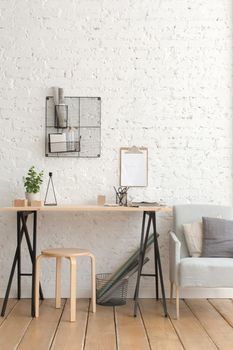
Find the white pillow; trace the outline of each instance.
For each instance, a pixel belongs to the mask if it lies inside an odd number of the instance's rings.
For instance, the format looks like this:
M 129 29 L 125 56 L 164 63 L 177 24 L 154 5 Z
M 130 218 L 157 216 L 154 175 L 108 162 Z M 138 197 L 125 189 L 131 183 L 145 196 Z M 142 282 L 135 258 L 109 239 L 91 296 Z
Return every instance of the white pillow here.
M 183 224 L 184 230 L 184 234 L 189 252 L 191 257 L 200 257 L 201 255 L 202 250 L 203 232 L 202 222 L 193 222 L 195 223 L 187 224 Z

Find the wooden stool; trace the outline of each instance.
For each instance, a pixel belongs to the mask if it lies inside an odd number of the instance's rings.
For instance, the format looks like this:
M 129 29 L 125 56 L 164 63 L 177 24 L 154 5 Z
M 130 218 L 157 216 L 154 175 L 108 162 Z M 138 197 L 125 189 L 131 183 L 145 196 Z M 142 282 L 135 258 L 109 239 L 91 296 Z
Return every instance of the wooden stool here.
M 95 313 L 96 311 L 96 293 L 95 270 L 95 259 L 94 255 L 87 250 L 83 249 L 69 248 L 57 248 L 51 249 L 43 250 L 41 254 L 37 257 L 36 264 L 36 277 L 35 300 L 35 316 L 38 317 L 39 315 L 39 292 L 40 270 L 40 262 L 41 258 L 56 258 L 56 308 L 61 308 L 61 259 L 65 258 L 69 259 L 70 263 L 70 321 L 73 322 L 76 320 L 76 258 L 80 256 L 87 256 L 91 258 L 92 292 L 92 312 Z

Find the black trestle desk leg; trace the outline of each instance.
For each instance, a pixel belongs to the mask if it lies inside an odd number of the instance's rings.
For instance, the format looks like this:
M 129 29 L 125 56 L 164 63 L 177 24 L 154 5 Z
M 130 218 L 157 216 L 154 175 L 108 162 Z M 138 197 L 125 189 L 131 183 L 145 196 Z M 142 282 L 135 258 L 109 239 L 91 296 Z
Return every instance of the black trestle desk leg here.
M 20 246 L 22 241 L 23 235 L 23 229 L 22 227 L 19 233 L 19 241 L 17 238 L 17 245 L 13 262 L 10 274 L 6 291 L 2 308 L 1 315 L 2 316 L 4 316 L 8 300 L 11 287 L 14 274 L 15 270 L 19 255 Z M 18 232 L 17 233 L 18 235 Z
M 143 263 L 145 255 L 149 234 L 151 223 L 151 216 L 149 216 L 147 225 L 145 238 L 144 240 L 144 236 L 145 218 L 146 212 L 144 212 L 143 215 L 143 221 L 141 237 L 140 249 L 139 262 L 137 278 L 136 286 L 135 290 L 134 309 L 134 317 L 138 316 L 137 315 L 138 298 L 140 285 L 140 279 L 142 271 Z
M 158 237 L 157 233 L 156 232 L 153 227 L 154 242 L 153 247 L 154 245 L 154 257 L 155 273 L 155 284 L 156 300 L 160 299 L 159 298 L 159 285 L 158 274 L 158 270 L 157 253 L 156 245 L 155 241 Z M 152 217 L 152 220 L 154 220 L 153 218 L 155 215 L 155 221 L 156 219 L 156 213 L 154 212 L 155 213 L 151 213 Z
M 156 273 L 155 280 L 156 296 L 156 300 L 159 300 L 159 287 L 158 272 L 158 268 L 157 257 L 155 257 L 155 275 Z M 154 243 L 154 251 L 156 255 L 156 248 Z
M 32 264 L 33 262 L 33 250 L 30 239 L 26 223 L 26 219 L 25 221 L 23 216 L 22 218 L 22 221 L 24 229 L 25 236 L 29 252 L 31 260 Z M 39 291 L 40 295 L 40 299 L 43 300 L 44 300 L 43 292 L 42 291 L 41 285 L 40 283 Z
M 141 235 L 140 244 L 138 260 L 138 264 L 140 264 L 140 260 L 141 256 L 143 253 L 144 234 L 145 230 L 145 221 L 146 215 L 144 211 L 143 213 L 143 217 L 142 224 Z M 135 286 L 134 300 L 136 299 L 137 289 L 138 284 L 138 280 L 139 274 L 137 276 L 136 288 Z M 139 272 L 139 269 L 138 270 Z
M 20 238 L 21 232 L 20 227 L 21 229 L 21 213 L 19 212 L 17 212 L 17 243 L 18 251 L 17 268 L 17 298 L 20 299 L 21 299 L 21 242 Z
M 19 300 L 21 296 L 21 276 L 32 276 L 32 287 L 31 296 L 32 294 L 31 313 L 32 317 L 36 316 L 35 315 L 35 275 L 36 253 L 37 226 L 37 211 L 23 211 L 21 212 L 17 212 L 17 245 L 10 274 L 5 295 L 3 304 L 1 312 L 1 316 L 4 316 L 8 300 L 13 278 L 15 271 L 16 265 L 17 263 L 17 296 Z M 25 273 L 21 273 L 21 244 L 24 233 L 27 242 L 28 248 L 32 263 L 32 274 Z M 27 219 L 30 214 L 33 214 L 33 241 L 32 246 L 30 239 L 27 226 Z M 43 295 L 42 290 L 40 285 L 40 296 L 43 300 Z
M 156 252 L 156 257 L 158 266 L 160 281 L 162 296 L 162 300 L 163 302 L 164 314 L 166 318 L 168 316 L 167 309 L 165 294 L 163 278 L 162 268 L 161 264 L 159 248 L 158 244 L 158 240 L 156 230 L 156 215 L 154 211 L 153 216 L 153 221 L 152 219 L 153 224 L 154 236 L 154 241 Z
M 31 316 L 34 317 L 35 317 L 35 281 L 36 263 L 36 250 L 37 232 L 37 214 L 36 210 L 33 214 L 33 240 L 32 245 L 33 243 L 32 260 L 32 283 L 31 296 L 32 300 L 31 305 Z

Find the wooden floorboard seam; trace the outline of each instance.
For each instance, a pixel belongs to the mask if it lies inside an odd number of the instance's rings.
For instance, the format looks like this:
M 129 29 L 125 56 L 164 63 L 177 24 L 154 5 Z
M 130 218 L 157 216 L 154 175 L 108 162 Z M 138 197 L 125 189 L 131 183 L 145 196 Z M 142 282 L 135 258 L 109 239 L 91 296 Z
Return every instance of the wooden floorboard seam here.
M 202 327 L 205 332 L 216 347 L 218 350 L 219 348 L 216 343 L 212 338 L 209 333 L 203 325 L 202 323 L 192 310 L 184 298 L 183 300 L 185 304 L 196 319 L 201 327 Z
M 32 316 L 31 319 L 27 326 L 27 327 L 22 335 L 22 336 L 19 342 L 16 347 L 16 350 L 18 349 L 27 332 L 30 325 L 33 320 Z
M 170 315 L 168 311 L 168 315 L 167 317 L 169 318 L 171 325 L 177 336 L 181 344 L 181 345 L 183 348 L 185 350 L 185 347 L 183 342 L 177 330 L 176 329 L 176 328 L 173 323 L 172 320 L 171 316 Z M 171 303 L 172 301 L 170 299 L 166 299 L 167 304 L 169 302 Z M 160 300 L 161 305 L 162 304 L 162 300 Z
M 212 303 L 210 299 L 207 299 L 207 300 L 211 305 L 220 315 L 224 320 L 226 322 L 230 325 L 228 326 L 232 326 L 230 327 L 233 328 L 232 324 L 231 324 L 221 311 Z
M 49 350 L 52 348 L 53 343 L 56 336 L 57 331 L 61 321 L 65 308 L 65 307 L 67 303 L 67 299 L 66 298 L 60 315 L 56 328 L 54 332 L 54 334 L 49 347 Z
M 86 344 L 87 335 L 88 327 L 89 318 L 91 303 L 91 299 L 89 299 L 89 303 L 88 308 L 86 322 L 85 331 L 83 345 L 83 349 L 79 349 L 81 350 L 85 350 Z
M 114 321 L 115 330 L 116 346 L 116 350 L 119 350 L 119 346 L 118 337 L 119 339 L 117 328 L 117 323 L 116 312 L 116 308 L 114 305 L 113 309 Z
M 140 303 L 138 303 L 138 308 L 141 318 L 144 329 L 148 343 L 150 350 L 152 350 L 152 348 L 149 337 L 146 327 L 142 312 L 141 310 Z
M 0 325 L 0 329 L 4 323 L 7 319 L 18 303 L 20 301 L 18 300 L 17 299 L 13 307 L 9 310 L 5 316 L 3 316 L 4 318 L 1 324 Z
M 18 349 L 26 334 L 30 325 L 33 320 L 32 316 L 31 319 L 31 320 L 28 325 L 19 342 L 16 348 L 16 350 Z M 40 307 L 43 302 L 43 300 L 40 300 Z M 12 311 L 14 309 L 15 305 L 13 308 Z M 14 304 L 16 305 L 18 303 Z M 20 301 L 19 299 L 18 302 Z

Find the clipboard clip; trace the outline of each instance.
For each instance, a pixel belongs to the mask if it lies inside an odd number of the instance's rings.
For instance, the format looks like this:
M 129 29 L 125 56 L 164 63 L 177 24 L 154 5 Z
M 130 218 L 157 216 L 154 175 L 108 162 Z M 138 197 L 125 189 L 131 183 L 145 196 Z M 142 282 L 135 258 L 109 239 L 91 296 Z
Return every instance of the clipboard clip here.
M 140 149 L 140 148 L 136 146 L 132 146 L 132 147 L 128 149 L 125 153 L 128 154 L 142 154 L 143 153 Z

